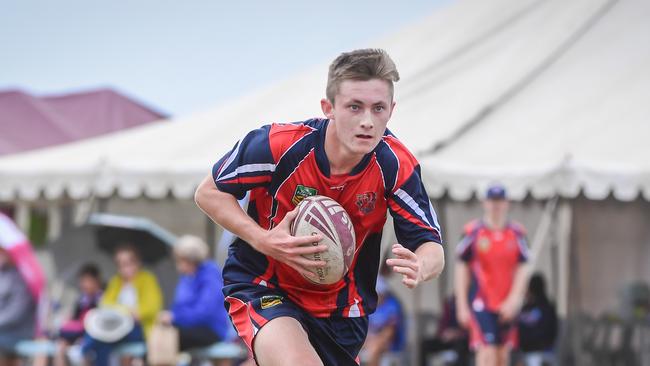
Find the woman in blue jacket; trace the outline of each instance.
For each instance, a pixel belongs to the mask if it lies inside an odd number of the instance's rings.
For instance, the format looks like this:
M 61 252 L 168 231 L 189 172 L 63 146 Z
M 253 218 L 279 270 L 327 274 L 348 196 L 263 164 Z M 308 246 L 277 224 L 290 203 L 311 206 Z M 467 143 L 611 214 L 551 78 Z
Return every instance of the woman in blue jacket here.
M 173 304 L 170 310 L 161 313 L 159 319 L 161 323 L 174 325 L 179 331 L 180 345 L 180 350 L 207 346 L 229 338 L 231 325 L 224 307 L 224 299 L 221 291 L 223 286 L 221 271 L 215 263 L 207 259 L 209 252 L 208 245 L 198 237 L 187 235 L 180 238 L 174 247 L 174 253 L 177 269 L 180 274 L 180 278 L 176 288 Z

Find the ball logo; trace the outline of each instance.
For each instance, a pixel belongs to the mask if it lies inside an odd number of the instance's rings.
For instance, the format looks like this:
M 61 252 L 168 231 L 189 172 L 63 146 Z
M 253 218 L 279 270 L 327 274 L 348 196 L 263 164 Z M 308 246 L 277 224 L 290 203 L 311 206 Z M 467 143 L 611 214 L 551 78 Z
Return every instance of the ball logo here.
M 354 248 L 352 247 L 348 247 L 347 251 L 346 252 L 346 256 L 351 256 L 353 254 L 354 250 Z
M 326 262 L 324 267 L 310 269 L 314 277 L 305 276 L 307 280 L 317 284 L 327 285 L 339 282 L 347 272 L 353 260 L 356 246 L 355 236 L 352 221 L 343 207 L 331 198 L 316 195 L 315 197 L 305 197 L 298 207 L 298 213 L 291 226 L 291 235 L 298 236 L 319 234 L 324 238 L 318 243 L 310 243 L 316 245 L 324 244 L 328 249 L 322 252 L 303 255 L 307 259 Z

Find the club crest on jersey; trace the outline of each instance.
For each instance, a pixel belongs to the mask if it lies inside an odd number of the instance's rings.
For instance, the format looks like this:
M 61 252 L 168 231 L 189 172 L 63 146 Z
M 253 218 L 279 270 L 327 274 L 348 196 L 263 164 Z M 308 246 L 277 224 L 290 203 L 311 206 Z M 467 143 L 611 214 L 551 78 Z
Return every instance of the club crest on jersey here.
M 377 193 L 375 192 L 367 192 L 356 195 L 357 199 L 356 204 L 358 208 L 363 214 L 367 214 L 374 210 L 376 205 Z
M 294 205 L 298 205 L 303 199 L 309 196 L 312 196 L 317 195 L 317 190 L 314 188 L 309 187 L 298 184 L 292 198 L 292 202 Z
M 481 237 L 478 241 L 478 246 L 479 250 L 483 251 L 487 251 L 489 248 L 491 244 L 490 239 L 489 239 L 485 237 Z
M 260 305 L 262 309 L 266 309 L 275 306 L 282 304 L 282 299 L 284 299 L 280 296 L 274 295 L 269 295 L 267 296 L 262 296 L 261 301 L 261 305 Z

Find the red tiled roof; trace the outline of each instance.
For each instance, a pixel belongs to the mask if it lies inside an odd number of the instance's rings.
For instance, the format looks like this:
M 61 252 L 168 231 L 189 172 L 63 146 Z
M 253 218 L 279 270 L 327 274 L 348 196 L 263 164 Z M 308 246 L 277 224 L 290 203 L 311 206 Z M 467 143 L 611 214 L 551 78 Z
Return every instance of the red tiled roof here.
M 19 90 L 0 91 L 0 155 L 14 153 L 74 141 L 124 129 L 159 120 L 166 116 L 129 98 L 110 89 L 99 89 L 90 91 L 53 96 L 36 97 Z

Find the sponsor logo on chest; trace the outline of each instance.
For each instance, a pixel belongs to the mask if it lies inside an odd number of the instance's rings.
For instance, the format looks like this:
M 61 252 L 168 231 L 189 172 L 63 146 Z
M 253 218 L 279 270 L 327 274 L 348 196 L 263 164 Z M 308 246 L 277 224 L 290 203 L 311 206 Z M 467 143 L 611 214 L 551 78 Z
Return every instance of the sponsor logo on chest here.
M 302 185 L 303 184 L 297 184 L 296 189 L 292 198 L 292 203 L 297 206 L 303 199 L 309 196 L 313 196 L 318 194 L 318 191 L 314 188 Z

